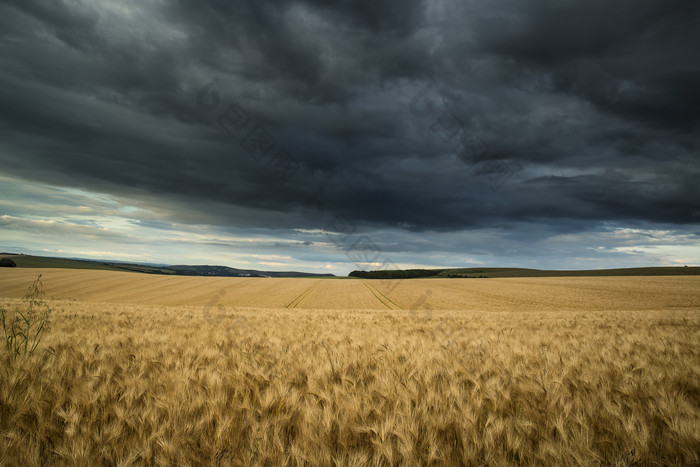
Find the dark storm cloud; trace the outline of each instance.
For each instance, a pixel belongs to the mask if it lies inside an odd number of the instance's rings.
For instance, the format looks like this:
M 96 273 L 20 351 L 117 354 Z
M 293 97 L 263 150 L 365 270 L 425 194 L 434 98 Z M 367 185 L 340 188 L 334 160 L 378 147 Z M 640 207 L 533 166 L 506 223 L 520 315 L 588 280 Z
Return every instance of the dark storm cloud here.
M 446 231 L 503 225 L 507 222 L 555 223 L 579 229 L 579 222 L 631 221 L 687 224 L 699 222 L 700 64 L 695 58 L 699 37 L 700 3 L 689 1 L 558 2 L 501 0 L 492 2 L 422 1 L 241 1 L 97 2 L 21 0 L 0 5 L 0 161 L 5 172 L 30 179 L 135 197 L 168 213 L 165 221 L 276 228 L 323 228 L 336 213 L 344 216 L 359 229 L 394 227 L 416 231 Z M 249 156 L 236 138 L 217 125 L 217 119 L 234 102 L 266 130 L 299 166 L 285 184 L 274 171 Z M 447 113 L 460 121 L 466 134 L 476 136 L 488 148 L 487 157 L 512 176 L 496 192 L 492 188 L 499 174 L 482 164 L 466 164 L 458 155 L 460 145 L 441 134 L 438 119 Z M 196 106 L 196 95 L 213 78 L 220 105 L 208 112 Z M 435 110 L 426 118 L 411 111 L 411 103 L 426 85 Z M 322 191 L 323 211 L 304 216 L 304 203 L 317 189 Z
M 690 128 L 700 119 L 700 93 L 695 85 L 700 77 L 700 65 L 691 58 L 700 41 L 700 30 L 696 27 L 700 14 L 700 4 L 690 0 L 666 2 L 645 0 L 641 1 L 537 2 L 508 2 L 508 19 L 500 17 L 478 23 L 481 49 L 511 58 L 522 67 L 542 74 L 553 90 L 572 94 L 588 99 L 603 109 L 638 121 L 664 126 Z

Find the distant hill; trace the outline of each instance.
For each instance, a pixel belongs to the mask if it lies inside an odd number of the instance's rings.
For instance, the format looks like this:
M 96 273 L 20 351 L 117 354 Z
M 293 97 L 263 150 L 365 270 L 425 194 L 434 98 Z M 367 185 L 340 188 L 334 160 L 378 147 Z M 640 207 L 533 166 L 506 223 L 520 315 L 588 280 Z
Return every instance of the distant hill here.
M 647 276 L 690 275 L 700 275 L 700 267 L 644 267 L 642 268 L 629 268 L 586 270 L 544 270 L 521 268 L 462 268 L 440 269 L 416 269 L 369 271 L 354 271 L 350 273 L 351 277 L 370 279 L 424 278 L 485 278 L 534 277 L 609 276 Z
M 153 274 L 192 276 L 246 277 L 331 277 L 333 274 L 319 274 L 291 271 L 285 272 L 250 270 L 245 270 L 221 266 L 199 265 L 167 265 L 161 266 L 133 263 L 128 263 L 61 258 L 5 253 L 1 253 L 0 257 L 12 258 L 18 268 L 57 268 L 80 269 L 94 269 L 135 272 Z
M 285 272 L 281 272 L 237 269 L 224 266 L 210 266 L 206 265 L 202 266 L 174 265 L 166 268 L 175 272 L 175 274 L 193 276 L 216 276 L 239 277 L 311 277 L 334 276 L 331 274 L 321 274 L 298 272 L 293 271 Z
M 350 273 L 350 277 L 367 279 L 426 278 L 477 278 L 542 277 L 601 276 L 658 276 L 681 275 L 700 275 L 700 267 L 652 267 L 585 270 L 545 270 L 522 268 L 480 268 L 413 269 L 397 270 L 367 271 L 356 270 Z M 332 274 L 319 274 L 291 271 L 282 272 L 232 268 L 224 266 L 210 265 L 166 265 L 146 264 L 47 257 L 8 253 L 0 253 L 0 258 L 10 258 L 18 268 L 49 268 L 94 269 L 135 272 L 153 274 L 188 276 L 249 277 L 336 277 Z

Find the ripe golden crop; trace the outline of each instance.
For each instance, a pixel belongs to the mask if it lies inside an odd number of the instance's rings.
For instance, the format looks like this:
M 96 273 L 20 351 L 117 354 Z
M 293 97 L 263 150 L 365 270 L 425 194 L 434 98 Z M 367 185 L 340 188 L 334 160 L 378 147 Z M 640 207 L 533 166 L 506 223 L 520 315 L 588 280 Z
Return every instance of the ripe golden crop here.
M 689 465 L 700 462 L 700 280 L 687 277 L 451 280 L 435 279 L 402 281 L 384 295 L 378 281 L 299 279 L 250 279 L 161 277 L 98 271 L 43 271 L 45 291 L 53 310 L 52 327 L 42 342 L 43 349 L 15 361 L 0 352 L 0 465 L 334 465 L 493 465 L 516 464 L 563 465 Z M 0 275 L 0 301 L 13 307 L 38 271 L 18 270 Z

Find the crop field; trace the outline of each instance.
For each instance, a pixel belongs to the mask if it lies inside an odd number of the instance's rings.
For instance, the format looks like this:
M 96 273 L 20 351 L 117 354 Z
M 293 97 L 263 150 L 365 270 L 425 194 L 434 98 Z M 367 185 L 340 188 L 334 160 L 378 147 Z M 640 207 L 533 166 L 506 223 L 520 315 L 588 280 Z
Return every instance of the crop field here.
M 51 324 L 35 354 L 12 358 L 2 349 L 0 356 L 0 465 L 611 465 L 698 465 L 700 461 L 700 277 L 587 277 L 387 280 L 172 277 L 112 271 L 14 268 L 0 271 L 0 302 L 7 310 L 24 307 L 22 297 L 40 272 L 46 301 L 52 310 Z

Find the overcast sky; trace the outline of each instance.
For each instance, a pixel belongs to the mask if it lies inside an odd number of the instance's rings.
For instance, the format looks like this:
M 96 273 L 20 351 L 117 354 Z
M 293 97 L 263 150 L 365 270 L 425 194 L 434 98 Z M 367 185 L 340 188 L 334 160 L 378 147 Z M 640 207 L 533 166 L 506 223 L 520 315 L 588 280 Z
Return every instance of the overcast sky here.
M 700 264 L 700 3 L 696 0 L 414 0 L 298 1 L 176 0 L 87 1 L 5 0 L 0 6 L 0 250 L 51 255 L 176 264 L 218 264 L 244 268 L 344 273 L 358 268 L 512 266 L 560 269 Z

